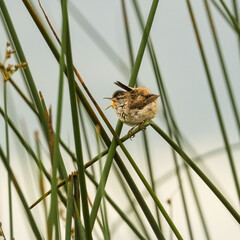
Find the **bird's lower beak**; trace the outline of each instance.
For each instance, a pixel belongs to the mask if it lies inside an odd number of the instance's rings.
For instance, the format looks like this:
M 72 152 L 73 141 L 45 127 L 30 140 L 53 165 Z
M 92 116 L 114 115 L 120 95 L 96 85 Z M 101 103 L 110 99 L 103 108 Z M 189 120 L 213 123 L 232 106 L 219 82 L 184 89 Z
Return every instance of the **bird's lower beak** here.
M 116 104 L 115 100 L 112 98 L 105 98 L 103 99 L 108 99 L 112 101 L 114 102 L 104 110 L 106 110 L 111 107 L 114 107 Z

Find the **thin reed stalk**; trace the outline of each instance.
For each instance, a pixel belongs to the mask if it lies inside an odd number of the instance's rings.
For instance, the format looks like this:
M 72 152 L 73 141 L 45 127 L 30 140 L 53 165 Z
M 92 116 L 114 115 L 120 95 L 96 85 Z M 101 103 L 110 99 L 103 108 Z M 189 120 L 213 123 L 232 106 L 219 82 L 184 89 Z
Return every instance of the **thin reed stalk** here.
M 240 189 L 239 182 L 235 165 L 231 150 L 230 145 L 227 134 L 221 111 L 213 82 L 212 76 L 211 76 L 209 67 L 206 56 L 199 33 L 198 29 L 194 15 L 191 4 L 190 0 L 186 0 L 189 12 L 192 22 L 197 41 L 201 55 L 208 82 L 208 83 L 212 97 L 212 98 L 216 112 L 217 117 L 222 136 L 224 142 L 226 147 L 226 150 L 233 177 L 239 202 L 240 202 Z

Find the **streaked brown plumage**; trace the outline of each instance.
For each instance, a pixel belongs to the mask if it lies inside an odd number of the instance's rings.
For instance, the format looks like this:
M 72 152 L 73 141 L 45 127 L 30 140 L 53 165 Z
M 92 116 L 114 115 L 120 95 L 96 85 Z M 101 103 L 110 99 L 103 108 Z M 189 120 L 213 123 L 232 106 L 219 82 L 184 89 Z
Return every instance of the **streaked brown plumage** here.
M 119 119 L 124 123 L 130 126 L 137 126 L 143 123 L 147 120 L 149 120 L 155 117 L 157 112 L 157 99 L 159 95 L 152 94 L 148 89 L 144 87 L 134 88 L 129 87 L 118 81 L 114 83 L 126 91 L 118 90 L 114 92 L 111 98 L 107 98 L 114 102 L 107 108 L 111 107 L 114 108 Z

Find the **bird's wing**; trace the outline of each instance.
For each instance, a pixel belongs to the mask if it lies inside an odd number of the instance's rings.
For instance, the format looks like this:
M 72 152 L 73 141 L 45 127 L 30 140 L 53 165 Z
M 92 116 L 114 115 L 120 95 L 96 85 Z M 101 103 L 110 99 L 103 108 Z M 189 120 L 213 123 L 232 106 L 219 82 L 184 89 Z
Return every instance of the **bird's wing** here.
M 160 95 L 150 94 L 146 96 L 142 96 L 144 95 L 138 97 L 137 100 L 134 101 L 133 98 L 130 104 L 130 109 L 142 109 L 147 105 L 151 103 L 156 100 L 159 96 Z

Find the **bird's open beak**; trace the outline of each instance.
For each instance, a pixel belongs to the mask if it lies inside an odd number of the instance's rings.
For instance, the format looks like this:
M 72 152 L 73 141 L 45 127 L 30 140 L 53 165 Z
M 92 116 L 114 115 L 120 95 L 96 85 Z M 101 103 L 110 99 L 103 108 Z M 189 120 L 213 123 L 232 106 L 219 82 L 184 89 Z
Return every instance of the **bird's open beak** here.
M 104 110 L 106 110 L 111 107 L 114 107 L 116 104 L 115 100 L 112 98 L 105 98 L 103 99 L 108 99 L 112 101 L 114 102 Z

